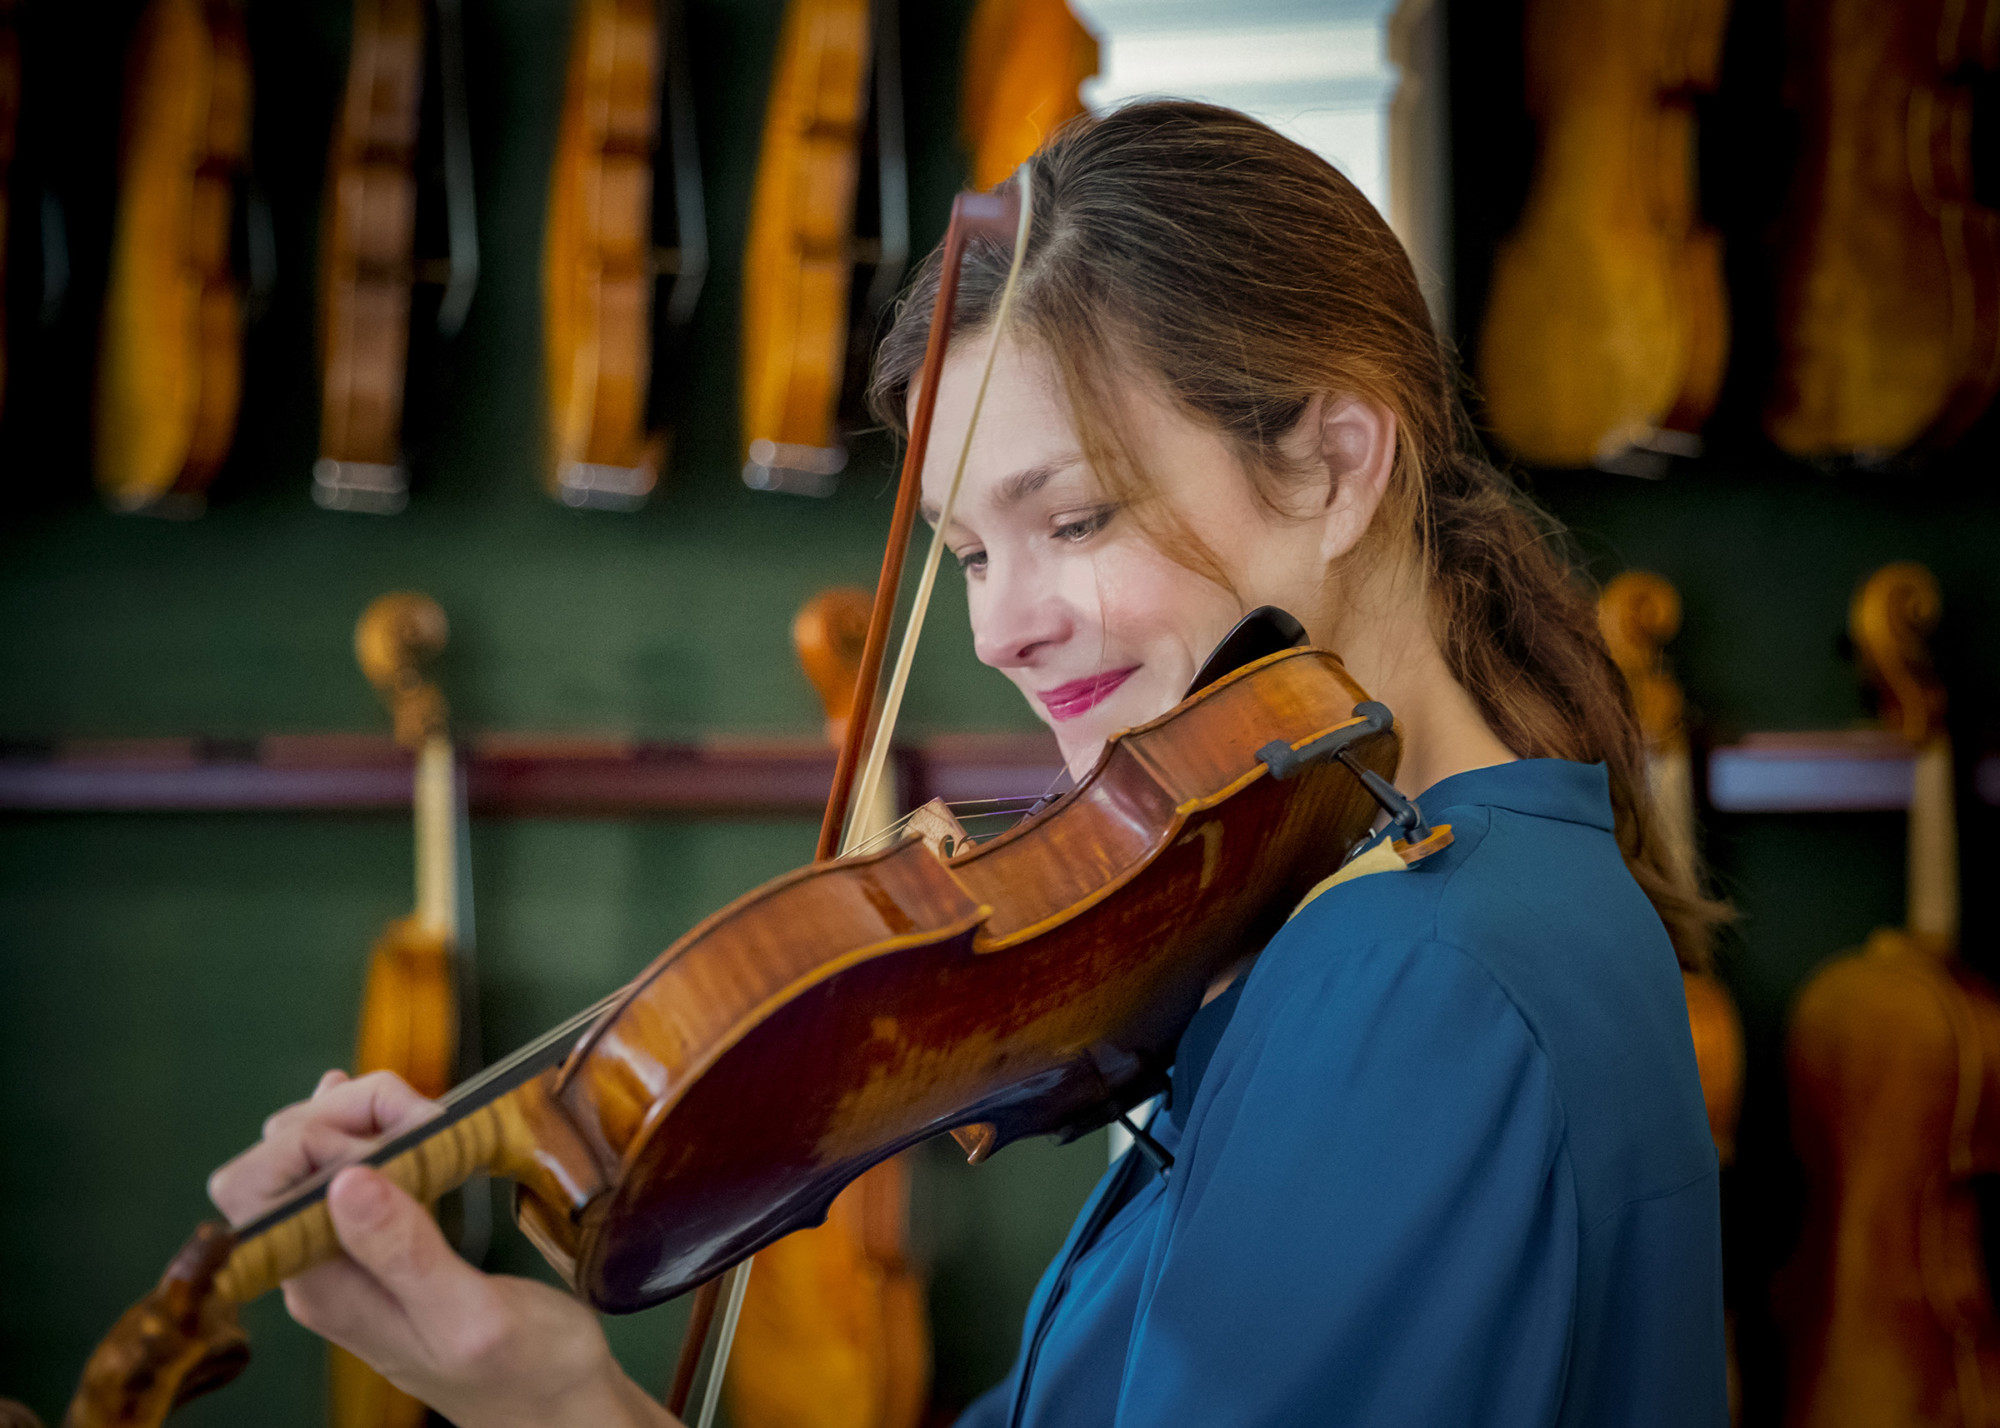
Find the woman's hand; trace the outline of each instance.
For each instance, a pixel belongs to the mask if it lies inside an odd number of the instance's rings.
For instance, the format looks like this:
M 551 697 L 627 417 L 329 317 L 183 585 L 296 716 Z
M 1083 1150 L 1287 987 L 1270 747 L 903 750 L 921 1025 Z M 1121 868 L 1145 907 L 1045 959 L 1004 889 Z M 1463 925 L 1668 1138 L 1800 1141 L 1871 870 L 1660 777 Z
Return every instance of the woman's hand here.
M 350 1166 L 332 1179 L 327 1196 L 332 1222 L 346 1255 L 284 1282 L 284 1300 L 295 1321 L 359 1356 L 387 1379 L 465 1428 L 509 1428 L 513 1425 L 674 1425 L 675 1420 L 618 1369 L 595 1315 L 576 1299 L 532 1280 L 483 1274 L 458 1258 L 427 1211 L 391 1181 L 367 1167 Z M 280 1110 L 265 1123 L 263 1141 L 217 1170 L 208 1182 L 211 1200 L 238 1224 L 323 1167 L 354 1158 L 369 1141 L 427 1120 L 437 1108 L 394 1075 L 382 1072 L 355 1079 L 329 1070 L 309 1100 Z

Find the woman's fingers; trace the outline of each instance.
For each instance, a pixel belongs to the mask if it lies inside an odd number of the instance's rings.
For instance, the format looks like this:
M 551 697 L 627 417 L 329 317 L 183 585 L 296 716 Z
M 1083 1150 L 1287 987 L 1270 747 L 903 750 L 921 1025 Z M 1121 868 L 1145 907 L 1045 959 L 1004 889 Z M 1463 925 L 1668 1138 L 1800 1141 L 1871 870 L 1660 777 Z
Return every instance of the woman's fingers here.
M 383 1135 L 399 1131 L 435 1115 L 437 1107 L 391 1073 L 381 1072 L 350 1080 L 343 1073 L 331 1072 L 322 1077 L 312 1099 L 281 1109 L 264 1123 L 264 1140 L 218 1169 L 209 1179 L 209 1197 L 227 1217 L 240 1223 L 277 1199 L 294 1186 L 323 1169 L 355 1158 L 366 1145 Z

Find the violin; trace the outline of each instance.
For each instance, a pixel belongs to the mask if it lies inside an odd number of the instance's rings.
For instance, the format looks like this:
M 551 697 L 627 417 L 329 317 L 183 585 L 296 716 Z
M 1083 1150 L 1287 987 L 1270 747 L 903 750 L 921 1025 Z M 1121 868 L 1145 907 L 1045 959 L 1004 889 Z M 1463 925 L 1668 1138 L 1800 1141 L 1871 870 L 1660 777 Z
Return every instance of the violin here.
M 321 389 L 320 454 L 314 465 L 313 500 L 326 509 L 390 514 L 405 507 L 408 488 L 402 437 L 414 287 L 439 266 L 444 287 L 438 310 L 438 331 L 449 337 L 462 325 L 476 281 L 478 263 L 457 0 L 435 0 L 449 255 L 442 264 L 420 263 L 416 252 L 419 210 L 418 163 L 427 57 L 432 52 L 426 0 L 355 0 L 349 64 L 328 158 L 320 242 L 318 336 Z
M 0 414 L 5 410 L 6 370 L 5 309 L 6 243 L 10 171 L 15 152 L 22 86 L 19 40 L 15 17 L 14 0 L 0 0 Z
M 846 462 L 834 428 L 847 359 L 854 213 L 865 124 L 870 42 L 870 0 L 788 0 L 773 71 L 744 258 L 742 403 L 746 457 L 745 480 L 755 488 L 793 488 L 824 493 Z
M 1367 698 L 1332 652 L 1299 645 L 1213 662 L 1174 710 L 1115 736 L 1076 787 L 1004 834 L 949 850 L 917 836 L 857 853 L 848 817 L 878 779 L 945 544 L 935 535 L 924 557 L 913 617 L 878 707 L 875 696 L 938 394 L 935 381 L 922 384 L 818 860 L 746 894 L 692 928 L 623 989 L 451 1091 L 430 1121 L 380 1141 L 364 1159 L 425 1203 L 483 1170 L 515 1181 L 515 1220 L 581 1299 L 607 1312 L 634 1312 L 698 1286 L 791 1231 L 823 1221 L 835 1196 L 869 1168 L 940 1132 L 953 1132 L 975 1163 L 1025 1135 L 1075 1136 L 1099 1127 L 1163 1088 L 1176 1041 L 1215 977 L 1264 940 L 1390 808 L 1403 835 L 1389 844 L 1412 860 L 1449 840 L 1389 785 L 1401 748 L 1392 713 Z M 248 1356 L 234 1310 L 338 1251 L 321 1175 L 242 1223 L 201 1226 L 152 1293 L 126 1313 L 86 1365 L 69 1428 L 160 1422 L 177 1403 L 226 1381 Z M 1013 235 L 1014 262 L 986 350 L 989 368 L 1004 332 L 1026 252 L 1032 171 L 1009 194 L 960 196 L 944 241 L 943 282 L 931 323 L 925 370 L 941 370 L 965 242 L 975 230 Z M 949 526 L 954 480 L 938 525 Z
M 1683 693 L 1667 666 L 1663 648 L 1681 628 L 1681 599 L 1674 585 L 1654 573 L 1634 569 L 1610 580 L 1599 597 L 1599 625 L 1608 650 L 1627 681 L 1648 754 L 1648 784 L 1657 815 L 1654 822 L 1674 870 L 1690 871 L 1696 862 L 1696 829 L 1691 762 Z M 1732 1164 L 1743 1093 L 1745 1060 L 1741 1021 L 1726 985 L 1710 969 L 1683 969 L 1691 1032 L 1712 1136 L 1722 1165 Z
M 970 152 L 973 188 L 989 189 L 1003 181 L 1061 125 L 1084 112 L 1080 86 L 1098 73 L 1100 58 L 1097 38 L 1078 21 L 1067 0 L 981 0 L 969 22 L 961 100 L 961 133 Z
M 1805 149 L 1794 187 L 1781 282 L 1779 371 L 1765 411 L 1765 431 L 1782 450 L 1807 458 L 1849 454 L 1875 460 L 1914 447 L 1944 447 L 1972 426 L 2000 388 L 2000 213 L 1974 197 L 1974 80 L 2000 69 L 2000 0 L 1815 0 L 1791 7 L 1792 89 L 1803 111 Z
M 661 41 L 655 0 L 587 0 L 577 5 L 550 191 L 543 260 L 545 381 L 548 413 L 545 479 L 551 494 L 569 503 L 636 507 L 651 493 L 663 461 L 665 436 L 646 430 L 654 258 L 651 233 L 652 171 L 659 124 L 656 75 Z
M 469 1001 L 454 974 L 463 958 L 459 888 L 461 799 L 445 701 L 437 686 L 422 676 L 421 664 L 441 652 L 449 636 L 445 613 L 429 596 L 398 591 L 376 598 L 364 612 L 354 632 L 357 661 L 393 715 L 398 743 L 415 754 L 416 909 L 389 924 L 371 951 L 362 1002 L 354 1069 L 357 1076 L 380 1070 L 393 1071 L 426 1098 L 442 1097 L 462 1072 L 459 1005 Z M 421 1428 L 428 1410 L 339 1346 L 329 1346 L 330 1423 L 336 1428 Z
M 1937 583 L 1919 564 L 1898 563 L 1874 572 L 1854 600 L 1850 633 L 1888 725 L 1909 741 L 1915 761 L 1908 844 L 1908 909 L 1904 927 L 1876 930 L 1861 949 L 1819 968 L 1797 997 L 1786 1047 L 1793 1135 L 1809 1186 L 1805 1228 L 1774 1295 L 1787 1350 L 1788 1428 L 1955 1428 L 1989 1424 L 2000 1411 L 2000 1323 L 1987 1274 L 1974 1177 L 2000 1171 L 2000 995 L 1958 959 L 1957 851 L 1944 691 L 1930 668 L 1924 642 L 1941 609 Z
M 1595 0 L 1528 0 L 1524 35 L 1527 99 L 1538 135 L 1536 166 L 1522 218 L 1498 251 L 1476 358 L 1492 431 L 1525 460 L 1549 466 L 1588 466 L 1653 474 L 1668 454 L 1691 454 L 1720 389 L 1729 341 L 1720 238 L 1697 218 L 1692 95 L 1716 87 L 1727 0 L 1664 0 L 1648 4 L 1605 4 Z
M 172 515 L 198 514 L 205 490 L 220 470 L 233 443 L 242 390 L 243 293 L 230 258 L 236 185 L 247 164 L 252 77 L 243 15 L 235 0 L 152 0 L 143 13 L 129 52 L 119 190 L 97 368 L 94 453 L 97 485 L 114 509 Z
M 1668 667 L 1663 648 L 1680 630 L 1682 614 L 1680 594 L 1669 581 L 1649 571 L 1631 570 L 1609 581 L 1599 596 L 1599 624 L 1606 646 L 1625 678 L 1647 748 L 1648 783 L 1655 810 L 1653 827 L 1665 841 L 1670 868 L 1682 874 L 1693 870 L 1697 855 L 1692 770 L 1683 692 Z M 1683 967 L 1684 994 L 1707 1117 L 1720 1165 L 1733 1164 L 1744 1089 L 1745 1049 L 1740 1015 L 1726 984 L 1711 969 Z M 1734 1312 L 1726 1314 L 1727 1371 L 1732 1422 L 1740 1420 L 1741 1392 Z
M 832 1201 L 825 1225 L 795 1232 L 761 1252 L 741 1308 L 726 1386 L 731 1422 L 741 1428 L 916 1428 L 928 1401 L 930 1346 L 923 1280 L 913 1267 L 908 1242 L 909 1169 L 899 1156 L 870 1167 Z M 795 652 L 826 708 L 828 737 L 837 749 L 845 740 L 866 639 L 871 596 L 857 586 L 824 590 L 802 605 L 791 628 Z M 894 826 L 896 802 L 885 781 L 872 808 L 859 811 L 858 826 L 863 843 Z

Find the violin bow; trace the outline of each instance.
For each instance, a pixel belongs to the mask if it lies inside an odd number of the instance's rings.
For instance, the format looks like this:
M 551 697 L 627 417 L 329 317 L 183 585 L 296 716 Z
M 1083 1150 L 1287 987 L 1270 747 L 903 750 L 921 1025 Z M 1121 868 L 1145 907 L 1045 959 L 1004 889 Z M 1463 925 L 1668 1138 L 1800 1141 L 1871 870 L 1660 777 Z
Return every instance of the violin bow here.
M 850 816 L 854 808 L 867 806 L 884 773 L 910 671 L 943 556 L 945 542 L 998 351 L 1011 319 L 1032 220 L 1032 162 L 1018 168 L 1012 192 L 960 193 L 954 202 L 944 244 L 938 296 L 932 314 L 908 445 L 861 656 L 852 708 L 818 838 L 815 860 L 829 860 L 849 852 L 858 832 Z M 1011 263 L 995 316 L 973 409 L 929 546 L 889 683 L 876 716 L 881 671 L 917 511 L 943 362 L 949 345 L 963 255 L 968 242 L 979 235 L 1011 243 Z M 665 1406 L 677 1417 L 682 1415 L 721 1294 L 720 1277 L 698 1288 Z M 711 1428 L 752 1262 L 748 1258 L 730 1272 L 727 1302 L 696 1428 Z

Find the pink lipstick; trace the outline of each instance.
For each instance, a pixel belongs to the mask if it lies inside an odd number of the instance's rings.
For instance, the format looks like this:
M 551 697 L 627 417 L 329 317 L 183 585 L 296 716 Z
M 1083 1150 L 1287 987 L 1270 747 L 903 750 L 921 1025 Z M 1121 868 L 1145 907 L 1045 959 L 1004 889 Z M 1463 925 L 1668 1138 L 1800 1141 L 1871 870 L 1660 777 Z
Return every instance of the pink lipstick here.
M 1077 717 L 1099 704 L 1124 683 L 1138 667 L 1132 666 L 1121 670 L 1097 674 L 1069 682 L 1046 691 L 1038 691 L 1037 696 L 1056 720 L 1067 720 Z

